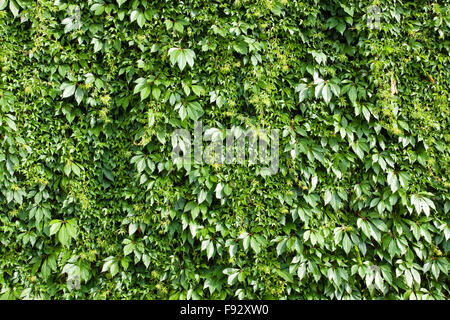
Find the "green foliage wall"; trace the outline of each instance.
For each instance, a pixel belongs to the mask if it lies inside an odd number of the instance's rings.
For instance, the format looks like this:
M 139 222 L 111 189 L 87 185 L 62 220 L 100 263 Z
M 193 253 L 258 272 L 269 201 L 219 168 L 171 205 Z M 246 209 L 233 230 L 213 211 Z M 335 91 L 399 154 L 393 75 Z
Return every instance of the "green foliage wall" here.
M 449 6 L 447 1 L 254 0 L 218 1 L 187 0 L 182 2 L 134 0 L 42 1 L 0 0 L 0 294 L 2 298 L 185 299 L 211 298 L 340 299 L 444 299 L 448 297 L 449 208 Z M 181 127 L 192 131 L 195 118 L 207 126 L 222 128 L 255 126 L 280 129 L 280 170 L 276 175 L 262 176 L 257 166 L 231 165 L 197 165 L 182 167 L 172 166 L 170 133 Z M 368 27 L 370 5 L 378 5 L 381 10 L 380 29 Z M 80 277 L 80 283 L 72 286 L 68 280 Z

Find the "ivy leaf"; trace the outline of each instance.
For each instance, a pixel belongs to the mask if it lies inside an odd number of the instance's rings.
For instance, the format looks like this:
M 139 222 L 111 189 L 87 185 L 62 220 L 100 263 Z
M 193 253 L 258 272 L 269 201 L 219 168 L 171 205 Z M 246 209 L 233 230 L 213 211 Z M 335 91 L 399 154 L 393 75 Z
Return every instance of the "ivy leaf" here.
M 180 69 L 181 70 L 183 70 L 186 64 L 186 56 L 184 52 L 182 52 L 178 55 L 177 62 Z
M 58 234 L 58 238 L 59 242 L 65 246 L 69 245 L 70 237 L 69 233 L 65 224 L 63 224 L 59 230 Z
M 340 95 L 340 88 L 338 84 L 331 82 L 330 81 L 329 85 L 331 89 L 331 90 L 336 97 L 339 97 Z
M 191 68 L 192 68 L 194 64 L 194 60 L 196 56 L 194 51 L 189 49 L 185 49 L 183 53 L 184 53 L 186 60 L 186 61 Z
M 328 105 L 331 100 L 332 94 L 330 86 L 327 84 L 325 84 L 322 90 L 322 96 L 324 100 Z
M 205 201 L 207 196 L 207 192 L 205 190 L 201 190 L 199 194 L 198 203 L 199 204 L 200 204 Z
M 346 24 L 344 23 L 339 23 L 336 27 L 336 28 L 341 34 L 342 36 L 343 34 L 346 29 Z
M 138 229 L 139 225 L 138 223 L 130 223 L 129 226 L 129 234 L 130 236 L 134 234 Z
M 190 49 L 172 48 L 168 51 L 169 58 L 173 66 L 176 62 L 177 63 L 180 70 L 181 70 L 182 72 L 186 65 L 186 63 L 192 68 L 194 64 L 194 60 L 196 56 L 194 51 Z
M 8 0 L 0 0 L 0 10 L 1 10 L 5 9 L 8 4 Z
M 133 10 L 130 15 L 130 21 L 132 22 L 136 21 L 139 14 L 139 11 L 137 10 Z
M 150 95 L 151 91 L 151 86 L 149 84 L 145 84 L 140 92 L 140 96 L 142 102 L 144 100 Z
M 157 100 L 159 100 L 161 94 L 161 90 L 157 87 L 153 87 L 152 92 L 153 97 Z
M 296 92 L 299 92 L 299 102 L 301 102 L 308 98 L 308 89 L 309 89 L 307 84 L 301 83 L 302 84 L 298 84 L 295 89 Z
M 261 250 L 261 246 L 259 242 L 258 241 L 255 236 L 251 236 L 253 237 L 250 237 L 250 246 L 255 252 L 257 255 Z
M 19 7 L 16 1 L 14 0 L 9 0 L 9 7 L 14 17 L 17 17 L 19 14 Z
M 210 240 L 207 246 L 207 256 L 208 260 L 211 259 L 214 253 L 214 246 L 212 242 Z
M 316 85 L 315 90 L 315 98 L 319 98 L 319 96 L 323 96 L 322 91 L 325 84 L 323 81 L 321 82 L 320 82 Z
M 357 91 L 356 87 L 352 86 L 351 87 L 348 92 L 348 94 L 349 98 L 353 105 L 357 104 L 356 103 L 357 95 Z
M 75 92 L 75 99 L 79 105 L 82 101 L 84 96 L 84 90 L 82 88 L 78 87 Z
M 142 28 L 144 25 L 146 21 L 145 17 L 143 12 L 139 11 L 138 11 L 136 19 L 139 26 L 140 27 Z
M 244 41 L 240 41 L 238 42 L 233 44 L 233 49 L 237 52 L 243 55 L 244 55 L 248 53 L 248 46 L 246 42 Z
M 275 272 L 286 281 L 289 282 L 293 282 L 293 276 L 288 272 L 284 270 L 275 269 Z
M 352 243 L 348 235 L 346 233 L 343 238 L 343 245 L 344 251 L 348 254 L 350 252 L 352 245 Z
M 189 102 L 187 106 L 187 113 L 190 119 L 194 120 L 192 121 L 196 121 L 202 116 L 204 112 L 199 102 Z
M 123 4 L 128 0 L 116 0 L 118 4 L 119 8 L 120 8 L 122 4 Z
M 62 97 L 65 98 L 72 96 L 75 92 L 76 88 L 76 85 L 72 84 L 70 84 L 64 87 L 66 88 L 64 89 Z
M 61 220 L 52 220 L 50 223 L 50 236 L 56 234 L 59 230 L 60 229 L 62 224 Z
M 191 87 L 193 92 L 198 96 L 201 96 L 202 95 L 204 90 L 202 86 L 198 85 L 192 85 Z
M 228 280 L 227 281 L 228 285 L 233 285 L 237 282 L 237 278 L 240 272 L 235 272 L 237 273 L 234 273 L 228 276 Z
M 407 189 L 409 185 L 409 182 L 410 178 L 408 173 L 406 172 L 399 172 L 398 174 L 400 185 L 403 187 L 401 188 Z
M 183 33 L 184 29 L 184 28 L 183 24 L 177 21 L 174 24 L 173 28 L 178 32 L 181 33 Z

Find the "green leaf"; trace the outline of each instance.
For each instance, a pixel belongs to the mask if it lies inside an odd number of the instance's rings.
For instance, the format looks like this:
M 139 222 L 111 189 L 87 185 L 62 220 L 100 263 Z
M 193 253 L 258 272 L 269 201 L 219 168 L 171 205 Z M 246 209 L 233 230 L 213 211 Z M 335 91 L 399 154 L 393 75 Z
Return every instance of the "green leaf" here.
M 336 27 L 336 28 L 341 34 L 342 36 L 343 34 L 346 29 L 346 24 L 344 23 L 339 23 Z
M 193 92 L 198 96 L 201 96 L 202 95 L 204 90 L 202 86 L 198 85 L 192 85 L 191 87 Z
M 236 272 L 228 276 L 228 280 L 227 281 L 228 285 L 233 285 L 237 282 L 237 278 L 240 272 Z
M 308 88 L 307 84 L 299 84 L 295 89 L 298 93 L 299 91 L 299 102 L 301 102 L 308 98 L 308 92 L 309 88 Z
M 370 122 L 370 118 L 371 114 L 369 110 L 365 107 L 362 107 L 362 112 L 367 122 Z
M 62 224 L 61 228 L 59 230 L 58 235 L 58 239 L 62 245 L 68 245 L 70 240 L 70 236 L 66 226 L 65 224 Z
M 96 3 L 92 5 L 90 9 L 92 11 L 94 11 L 94 15 L 99 15 L 103 13 L 105 8 L 103 4 L 99 3 Z
M 341 96 L 340 95 L 340 87 L 335 83 L 331 82 L 327 85 L 329 85 L 333 94 L 337 97 Z
M 194 120 L 192 121 L 196 121 L 202 116 L 204 112 L 199 102 L 192 102 L 187 105 L 187 113 L 190 119 Z
M 76 239 L 76 238 L 78 234 L 78 228 L 77 224 L 75 220 L 71 219 L 66 222 L 65 226 L 70 237 L 74 239 Z
M 395 193 L 399 188 L 399 182 L 396 174 L 392 171 L 390 172 L 389 172 L 387 177 L 387 181 L 391 188 L 392 193 Z
M 146 162 L 144 157 L 142 157 L 137 163 L 137 169 L 140 174 L 146 167 Z
M 1 10 L 5 9 L 8 3 L 8 0 L 0 0 L 0 10 Z
M 14 121 L 7 117 L 5 117 L 6 122 L 11 129 L 15 131 L 17 131 L 17 129 L 16 125 Z
M 19 14 L 19 7 L 16 1 L 14 0 L 9 0 L 9 7 L 14 17 L 17 17 Z
M 409 185 L 409 182 L 410 178 L 408 173 L 406 172 L 399 172 L 398 175 L 400 184 L 402 187 L 403 188 L 407 189 Z
M 157 100 L 159 100 L 161 94 L 161 90 L 157 87 L 153 87 L 152 92 L 153 97 Z
M 137 223 L 130 223 L 129 226 L 129 234 L 130 236 L 134 234 L 137 230 L 139 226 L 139 224 Z
M 344 234 L 343 241 L 343 245 L 344 251 L 348 254 L 350 252 L 352 245 L 352 243 L 348 235 L 346 234 Z
M 56 234 L 59 230 L 60 229 L 62 224 L 61 220 L 52 220 L 50 223 L 50 236 Z
M 213 257 L 214 251 L 214 246 L 212 242 L 210 241 L 207 246 L 207 256 L 208 260 Z
M 139 14 L 139 11 L 137 10 L 133 10 L 130 15 L 130 21 L 132 22 L 136 21 Z
M 98 38 L 93 38 L 92 40 L 92 44 L 94 44 L 94 53 L 98 52 L 98 51 L 102 50 L 103 46 L 102 40 L 101 42 Z
M 323 88 L 325 84 L 324 82 L 320 82 L 315 88 L 315 98 L 319 98 L 319 96 L 323 95 L 322 92 Z
M 126 256 L 133 252 L 135 247 L 136 246 L 132 243 L 127 243 L 129 244 L 125 245 L 123 251 L 125 256 Z
M 73 84 L 69 84 L 71 85 L 66 86 L 63 92 L 63 93 L 62 97 L 65 98 L 72 96 L 75 92 L 76 89 L 76 85 Z
M 75 99 L 79 105 L 82 101 L 84 96 L 84 90 L 79 87 L 78 87 L 75 92 Z
M 207 196 L 207 192 L 205 190 L 201 190 L 199 194 L 198 200 L 198 204 L 200 204 L 205 201 Z
M 183 23 L 182 25 L 181 23 L 177 21 L 178 22 L 175 22 L 173 27 L 177 32 L 182 33 L 183 33 L 184 29 Z
M 80 176 L 81 172 L 81 171 L 80 167 L 76 164 L 72 162 L 71 165 L 71 171 L 75 173 L 74 174 L 77 176 Z
M 238 42 L 233 44 L 233 49 L 237 52 L 244 55 L 248 53 L 248 46 L 246 42 L 244 41 L 240 41 Z
M 141 26 L 141 29 L 144 25 L 146 21 L 144 14 L 145 13 L 143 13 L 139 11 L 137 14 L 137 22 L 140 28 Z
M 334 210 L 337 211 L 339 209 L 341 202 L 341 200 L 337 193 L 333 193 L 330 203 Z
M 407 286 L 411 288 L 413 284 L 413 278 L 411 273 L 410 270 L 405 270 L 405 274 L 404 272 L 405 279 Z
M 148 84 L 144 85 L 144 86 L 140 92 L 140 96 L 141 100 L 142 101 L 148 97 L 150 95 L 151 91 L 151 86 Z
M 151 262 L 151 259 L 149 255 L 145 254 L 143 254 L 142 259 L 143 262 L 146 267 L 147 268 L 148 268 Z
M 192 68 L 194 64 L 194 60 L 196 56 L 194 51 L 189 49 L 185 49 L 184 51 L 186 59 L 186 61 L 191 68 Z
M 293 276 L 291 274 L 284 270 L 275 269 L 275 272 L 286 281 L 289 282 L 293 282 Z
M 116 0 L 120 9 L 121 5 L 127 2 L 127 0 Z
M 181 51 L 178 56 L 177 58 L 177 62 L 180 70 L 182 71 L 184 68 L 186 64 L 186 53 L 183 51 Z
M 322 90 L 322 96 L 324 100 L 328 105 L 331 100 L 332 94 L 330 86 L 327 84 L 325 84 Z
M 72 167 L 70 162 L 67 162 L 65 166 L 64 167 L 64 173 L 68 176 L 69 176 L 72 170 Z
M 114 276 L 119 272 L 119 266 L 117 261 L 113 263 L 112 264 L 110 268 L 111 275 Z
M 250 238 L 250 246 L 255 252 L 257 255 L 261 250 L 261 246 L 260 244 L 254 236 L 253 236 L 251 237 Z
M 351 87 L 348 92 L 348 94 L 349 98 L 353 105 L 357 104 L 356 103 L 357 95 L 357 91 L 356 87 L 352 86 Z

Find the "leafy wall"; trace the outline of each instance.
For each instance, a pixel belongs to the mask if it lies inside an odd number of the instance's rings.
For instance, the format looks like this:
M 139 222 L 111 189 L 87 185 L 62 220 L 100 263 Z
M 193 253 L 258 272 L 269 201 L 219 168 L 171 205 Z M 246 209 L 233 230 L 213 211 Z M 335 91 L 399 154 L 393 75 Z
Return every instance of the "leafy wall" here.
M 182 2 L 134 0 L 42 1 L 0 0 L 0 294 L 2 298 L 186 299 L 211 298 L 367 299 L 382 298 L 448 299 L 449 209 L 449 6 L 447 1 L 256 0 L 216 1 L 187 0 Z M 262 175 L 257 166 L 237 165 L 211 165 L 173 166 L 170 134 L 179 127 L 192 131 L 197 118 L 206 127 L 263 127 L 280 129 L 280 171 L 274 175 Z M 381 13 L 379 28 L 368 28 L 372 5 L 377 5 Z

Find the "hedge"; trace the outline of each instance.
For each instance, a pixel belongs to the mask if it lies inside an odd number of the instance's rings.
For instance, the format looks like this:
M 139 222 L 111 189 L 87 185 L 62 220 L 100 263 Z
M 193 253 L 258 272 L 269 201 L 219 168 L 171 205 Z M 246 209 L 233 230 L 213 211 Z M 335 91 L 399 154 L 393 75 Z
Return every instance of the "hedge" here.
M 340 0 L 130 1 L 0 0 L 0 297 L 4 299 L 448 299 L 448 275 L 450 187 L 449 178 L 449 46 L 450 8 L 447 1 L 362 1 Z M 258 127 L 280 130 L 279 172 L 265 175 L 257 164 L 213 164 L 173 165 L 171 133 L 180 128 L 193 132 L 195 119 L 206 128 Z

